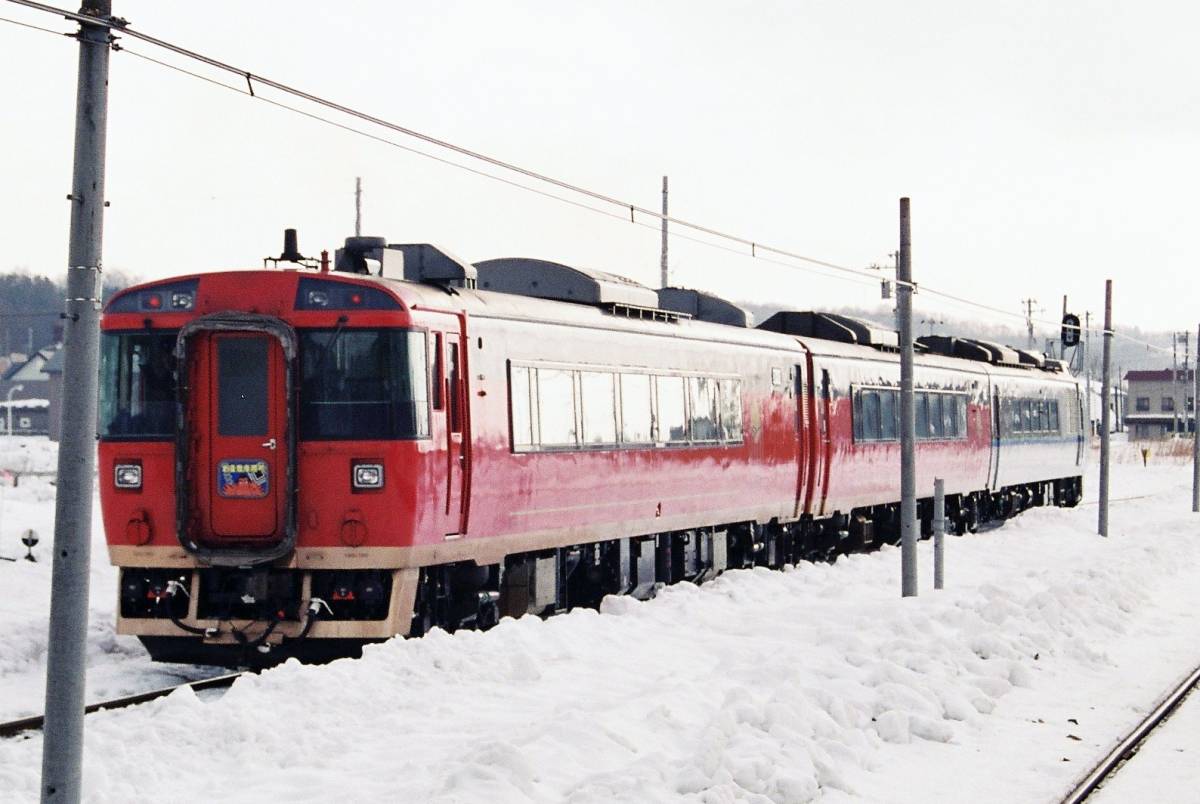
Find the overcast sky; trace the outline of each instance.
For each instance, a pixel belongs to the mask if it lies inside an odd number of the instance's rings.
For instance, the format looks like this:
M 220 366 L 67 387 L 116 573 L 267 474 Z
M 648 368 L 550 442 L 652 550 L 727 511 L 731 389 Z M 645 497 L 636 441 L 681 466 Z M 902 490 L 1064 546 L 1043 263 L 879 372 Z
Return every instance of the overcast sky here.
M 897 249 L 899 196 L 912 197 L 915 276 L 918 282 L 1016 312 L 1030 295 L 1056 319 L 1065 293 L 1076 311 L 1103 311 L 1103 279 L 1114 278 L 1116 323 L 1194 330 L 1200 315 L 1196 285 L 1200 112 L 1196 4 L 1179 2 L 794 2 L 790 3 L 610 2 L 267 3 L 114 1 L 114 11 L 140 30 L 447 140 L 656 209 L 662 174 L 670 175 L 672 214 L 842 265 L 864 267 Z M 364 231 L 397 242 L 434 242 L 468 260 L 532 255 L 658 282 L 658 231 L 569 206 L 304 118 L 119 52 L 112 58 L 105 266 L 146 278 L 253 265 L 281 249 L 281 229 L 295 226 L 306 254 L 334 248 L 354 229 L 354 176 L 365 181 Z M 20 267 L 59 276 L 65 268 L 77 52 L 74 41 L 1 23 L 0 271 Z M 879 303 L 878 285 L 777 266 L 686 241 L 671 241 L 672 281 L 737 298 L 803 309 Z M 70 31 L 63 20 L 0 2 L 0 15 Z M 917 296 L 917 315 L 931 311 L 1005 321 L 926 296 Z M 237 80 L 123 39 L 130 50 L 160 57 L 236 86 Z M 436 149 L 377 129 L 377 133 L 437 154 Z

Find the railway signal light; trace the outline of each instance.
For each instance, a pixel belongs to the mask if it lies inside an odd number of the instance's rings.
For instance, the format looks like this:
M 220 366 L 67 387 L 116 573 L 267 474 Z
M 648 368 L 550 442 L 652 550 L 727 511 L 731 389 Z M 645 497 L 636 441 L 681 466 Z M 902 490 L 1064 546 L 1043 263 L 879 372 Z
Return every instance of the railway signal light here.
M 1072 347 L 1079 344 L 1081 331 L 1079 318 L 1076 314 L 1066 313 L 1062 319 L 1062 326 L 1060 338 L 1063 347 Z

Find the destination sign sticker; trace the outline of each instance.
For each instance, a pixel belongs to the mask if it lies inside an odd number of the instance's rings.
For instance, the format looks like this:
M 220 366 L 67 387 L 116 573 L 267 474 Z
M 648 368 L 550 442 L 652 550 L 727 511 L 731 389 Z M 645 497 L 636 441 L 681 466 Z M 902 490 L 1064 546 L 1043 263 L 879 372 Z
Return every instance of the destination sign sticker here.
M 244 499 L 259 499 L 269 496 L 269 471 L 266 462 L 260 459 L 230 459 L 219 461 L 217 469 L 218 494 L 223 498 Z

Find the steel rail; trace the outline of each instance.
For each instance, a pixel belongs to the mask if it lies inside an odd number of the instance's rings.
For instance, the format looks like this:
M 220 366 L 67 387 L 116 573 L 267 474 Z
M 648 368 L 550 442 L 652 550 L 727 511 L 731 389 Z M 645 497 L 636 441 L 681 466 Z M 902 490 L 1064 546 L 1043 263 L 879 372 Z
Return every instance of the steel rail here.
M 1200 666 L 1197 666 L 1163 698 L 1150 714 L 1125 735 L 1109 753 L 1083 777 L 1062 800 L 1062 804 L 1081 804 L 1128 759 L 1132 757 L 1149 736 L 1175 709 L 1180 703 L 1200 682 Z
M 84 714 L 89 714 L 102 710 L 118 709 L 143 703 L 163 697 L 181 688 L 189 687 L 194 691 L 223 688 L 231 685 L 248 671 L 241 671 L 184 683 L 87 705 Z M 0 723 L 0 739 L 12 737 L 25 732 L 41 730 L 44 720 L 44 715 L 37 715 Z

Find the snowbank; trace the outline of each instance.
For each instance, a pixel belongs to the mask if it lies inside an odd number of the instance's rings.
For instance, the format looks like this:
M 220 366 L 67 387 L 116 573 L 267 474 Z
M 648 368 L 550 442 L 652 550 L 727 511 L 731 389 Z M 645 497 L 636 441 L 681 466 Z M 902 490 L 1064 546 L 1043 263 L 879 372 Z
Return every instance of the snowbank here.
M 718 802 L 1052 800 L 1190 662 L 1200 600 L 1196 517 L 1190 514 L 1187 467 L 1115 467 L 1114 497 L 1156 492 L 1156 497 L 1113 505 L 1111 539 L 1094 536 L 1096 507 L 1028 512 L 1004 527 L 948 542 L 947 591 L 929 590 L 930 544 L 921 545 L 922 596 L 900 599 L 898 549 L 782 572 L 738 571 L 700 588 L 678 585 L 648 603 L 610 597 L 599 612 L 579 611 L 549 621 L 508 619 L 488 633 L 434 634 L 418 641 L 394 640 L 367 650 L 364 659 L 311 668 L 292 663 L 236 683 L 225 696 L 205 702 L 185 691 L 151 704 L 88 718 L 85 782 L 90 800 L 290 800 Z M 21 800 L 37 797 L 40 738 L 0 743 L 0 789 Z
M 31 473 L 54 472 L 57 457 L 55 444 L 44 437 L 19 437 L 11 440 L 0 436 L 0 468 L 22 473 L 18 487 L 13 487 L 0 476 L 0 556 L 10 558 L 25 556 L 26 549 L 19 539 L 23 531 L 32 527 L 41 540 L 33 550 L 38 563 L 0 560 L 0 721 L 38 713 L 43 710 L 55 494 L 52 478 Z M 88 700 L 101 700 L 216 674 L 217 670 L 186 665 L 153 664 L 136 638 L 115 635 L 115 608 L 117 600 L 117 572 L 108 563 L 97 500 L 93 507 L 88 646 Z M 0 781 L 0 801 L 4 801 L 5 785 Z

